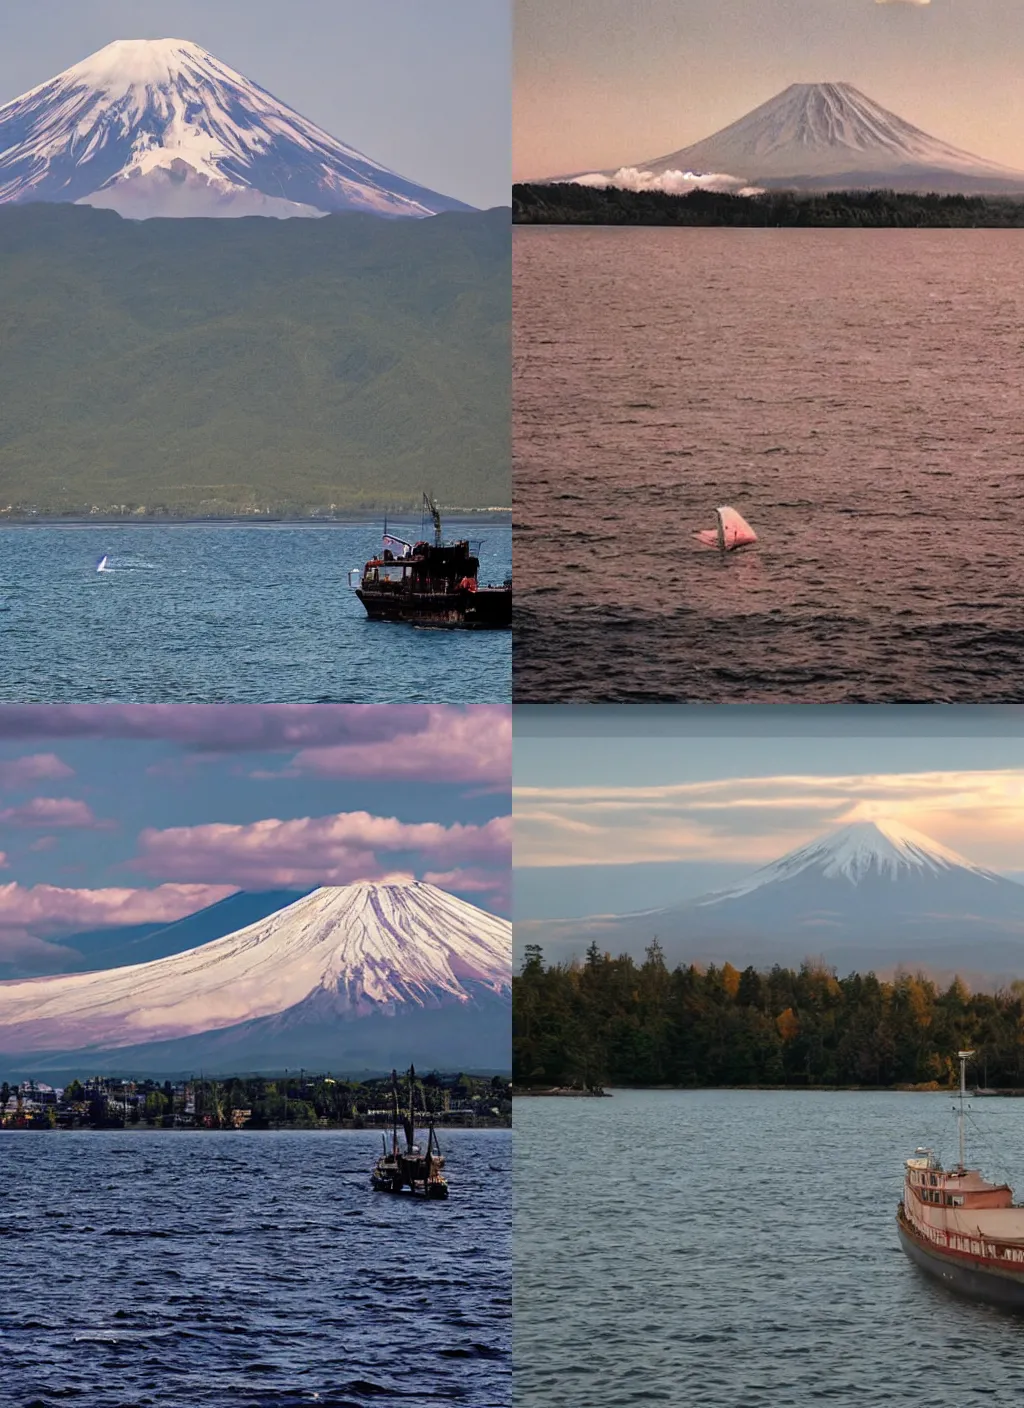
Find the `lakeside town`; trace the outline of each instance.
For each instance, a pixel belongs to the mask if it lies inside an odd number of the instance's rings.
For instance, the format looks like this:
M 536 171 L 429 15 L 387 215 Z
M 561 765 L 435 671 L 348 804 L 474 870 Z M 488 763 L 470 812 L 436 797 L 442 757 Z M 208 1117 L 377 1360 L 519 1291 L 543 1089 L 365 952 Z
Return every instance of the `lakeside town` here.
M 193 1077 L 177 1081 L 94 1076 L 55 1086 L 40 1081 L 0 1082 L 0 1130 L 111 1129 L 138 1128 L 232 1130 L 253 1129 L 358 1129 L 388 1126 L 392 1118 L 391 1077 L 358 1082 L 302 1072 L 275 1077 Z M 441 1127 L 510 1127 L 513 1091 L 509 1079 L 431 1073 L 414 1081 L 417 1118 L 428 1116 Z M 408 1098 L 405 1079 L 400 1080 L 401 1099 Z

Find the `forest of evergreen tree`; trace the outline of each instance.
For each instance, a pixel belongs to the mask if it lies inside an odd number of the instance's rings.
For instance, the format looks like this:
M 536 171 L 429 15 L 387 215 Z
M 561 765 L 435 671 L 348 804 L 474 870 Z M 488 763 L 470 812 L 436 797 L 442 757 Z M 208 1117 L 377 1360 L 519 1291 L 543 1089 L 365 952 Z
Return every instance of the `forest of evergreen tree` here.
M 662 225 L 703 226 L 917 228 L 945 227 L 968 228 L 982 227 L 1013 228 L 1024 226 L 1024 201 L 1005 197 L 899 193 L 886 190 L 808 193 L 778 191 L 749 196 L 699 189 L 681 195 L 652 191 L 637 192 L 616 188 L 601 189 L 569 183 L 547 185 L 519 184 L 513 187 L 513 222 L 523 224 Z
M 848 1086 L 892 1088 L 901 1085 L 955 1083 L 958 1049 L 974 1049 L 976 1084 L 1024 1089 L 1024 981 L 994 994 L 971 993 L 958 978 L 942 989 L 924 975 L 898 974 L 886 982 L 871 973 L 840 978 L 826 965 L 808 960 L 796 971 L 776 966 L 767 972 L 722 966 L 668 968 L 656 939 L 640 964 L 628 956 L 613 958 L 591 945 L 584 960 L 546 965 L 541 948 L 531 945 L 513 987 L 513 1080 L 519 1086 Z

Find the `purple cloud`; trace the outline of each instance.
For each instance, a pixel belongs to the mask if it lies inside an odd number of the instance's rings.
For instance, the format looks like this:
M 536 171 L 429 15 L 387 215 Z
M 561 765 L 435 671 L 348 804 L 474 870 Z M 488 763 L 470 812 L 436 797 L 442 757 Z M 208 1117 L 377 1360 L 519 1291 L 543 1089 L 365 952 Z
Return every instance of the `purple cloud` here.
M 19 827 L 68 828 L 93 828 L 109 827 L 111 823 L 102 821 L 95 816 L 88 804 L 82 801 L 68 798 L 37 797 L 21 806 L 8 808 L 0 812 L 0 824 Z
M 0 760 L 0 787 L 15 789 L 36 781 L 68 778 L 74 775 L 74 770 L 52 753 L 28 755 L 13 759 Z
M 455 783 L 496 783 L 511 788 L 512 723 L 510 710 L 504 706 L 474 706 L 464 711 L 433 705 L 425 729 L 383 741 L 374 740 L 305 748 L 297 753 L 289 771 L 326 778 L 381 777 L 411 781 L 445 780 Z
M 287 820 L 268 819 L 249 824 L 211 824 L 144 831 L 139 838 L 140 854 L 131 867 L 157 878 L 258 888 L 347 884 L 359 880 L 379 880 L 396 869 L 394 862 L 381 861 L 379 853 L 414 855 L 414 868 L 460 872 L 471 866 L 497 871 L 496 887 L 510 870 L 512 819 L 506 815 L 478 825 L 403 822 L 397 819 L 355 812 L 322 817 Z
M 0 705 L 0 739 L 114 739 L 172 743 L 193 754 L 216 755 L 258 752 L 294 752 L 296 760 L 281 773 L 264 771 L 253 775 L 266 777 L 302 774 L 335 778 L 376 776 L 399 779 L 511 785 L 511 709 L 500 705 L 447 706 L 410 704 L 384 705 L 113 705 Z M 40 755 L 49 758 L 48 766 L 65 767 L 52 755 Z
M 151 889 L 112 888 L 98 889 L 67 889 L 44 884 L 28 887 L 12 883 L 0 886 L 0 941 L 5 936 L 24 936 L 29 929 L 34 940 L 41 935 L 71 934 L 76 930 L 148 923 L 171 923 L 232 894 L 236 887 L 228 885 L 164 884 Z
M 167 741 L 198 749 L 230 752 L 284 749 L 362 741 L 373 742 L 427 730 L 435 705 L 136 705 L 106 704 L 100 705 L 0 705 L 0 738 L 98 738 Z M 494 706 L 466 706 L 470 709 Z

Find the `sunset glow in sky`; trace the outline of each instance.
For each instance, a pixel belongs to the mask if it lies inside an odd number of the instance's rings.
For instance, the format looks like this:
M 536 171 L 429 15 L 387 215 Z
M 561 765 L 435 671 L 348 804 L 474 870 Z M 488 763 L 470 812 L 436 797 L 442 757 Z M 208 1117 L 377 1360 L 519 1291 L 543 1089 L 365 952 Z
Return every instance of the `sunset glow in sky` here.
M 657 733 L 651 731 L 651 710 L 568 710 L 564 723 L 552 710 L 538 710 L 535 723 L 516 727 L 513 805 L 515 821 L 516 918 L 635 910 L 688 897 L 730 882 L 841 823 L 888 818 L 911 826 L 981 865 L 1007 874 L 1024 873 L 1024 722 L 990 709 L 943 711 L 931 726 L 949 734 L 921 732 L 907 710 L 861 709 L 859 725 L 846 710 L 812 710 L 815 736 L 802 736 L 808 711 L 783 709 L 720 711 L 717 730 L 701 734 L 711 711 L 663 709 Z M 722 736 L 727 727 L 740 736 Z
M 1024 169 L 1024 92 L 1019 81 L 1024 57 L 1024 25 L 1019 0 L 780 0 L 528 0 L 516 0 L 515 15 L 514 128 L 513 173 L 517 180 L 635 165 L 706 138 L 793 83 L 848 82 L 916 126 L 971 153 Z

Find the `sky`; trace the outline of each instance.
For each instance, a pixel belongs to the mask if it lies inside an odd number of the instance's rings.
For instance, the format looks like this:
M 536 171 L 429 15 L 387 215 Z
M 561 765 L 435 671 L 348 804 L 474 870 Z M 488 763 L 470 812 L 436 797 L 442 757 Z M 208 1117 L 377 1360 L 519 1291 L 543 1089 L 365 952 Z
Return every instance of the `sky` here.
M 1018 0 L 560 0 L 515 0 L 513 177 L 518 180 L 630 166 L 667 154 L 711 135 L 795 82 L 847 81 L 923 130 L 981 156 L 1024 170 L 1024 21 Z
M 503 706 L 352 705 L 238 706 L 167 705 L 23 706 L 0 706 L 0 961 L 26 956 L 81 931 L 179 919 L 238 890 L 297 889 L 398 876 L 426 880 L 496 913 L 509 911 L 511 711 Z
M 633 912 L 679 901 L 726 884 L 845 822 L 890 818 L 912 827 L 984 866 L 1024 880 L 1024 718 L 1020 709 L 871 707 L 600 708 L 560 707 L 516 710 L 514 753 L 514 920 Z
M 0 106 L 113 41 L 128 38 L 176 38 L 196 42 L 339 139 L 419 183 L 482 208 L 509 204 L 511 19 L 509 0 L 286 0 L 86 0 L 5 0 L 0 17 Z

